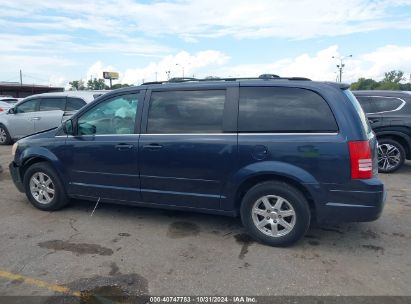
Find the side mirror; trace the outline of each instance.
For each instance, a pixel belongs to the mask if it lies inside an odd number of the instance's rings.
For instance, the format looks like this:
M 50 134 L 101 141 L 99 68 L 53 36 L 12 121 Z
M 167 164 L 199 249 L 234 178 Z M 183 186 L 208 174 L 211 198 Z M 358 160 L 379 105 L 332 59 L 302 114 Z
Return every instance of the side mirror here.
M 63 130 L 65 134 L 70 135 L 74 135 L 74 130 L 73 121 L 70 119 L 66 120 L 63 124 Z
M 10 108 L 7 113 L 8 114 L 15 114 L 16 112 L 15 108 Z

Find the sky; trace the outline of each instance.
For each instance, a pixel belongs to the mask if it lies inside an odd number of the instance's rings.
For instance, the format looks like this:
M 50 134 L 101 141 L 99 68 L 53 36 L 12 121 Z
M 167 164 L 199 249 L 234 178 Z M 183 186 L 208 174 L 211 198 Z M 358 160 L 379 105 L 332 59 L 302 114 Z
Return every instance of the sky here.
M 266 73 L 284 76 L 300 76 L 317 80 L 336 81 L 338 58 L 344 57 L 343 82 L 352 82 L 361 77 L 382 79 L 385 72 L 395 69 L 404 71 L 409 79 L 411 72 L 411 0 L 232 0 L 151 0 L 90 0 L 84 1 L 62 0 L 0 0 L 0 81 L 19 81 L 19 69 L 23 72 L 23 82 L 67 87 L 69 81 L 81 79 L 102 78 L 102 71 L 118 71 L 121 77 L 115 83 L 139 84 L 144 81 L 166 80 L 168 70 L 171 77 L 201 77 L 213 76 L 224 77 L 254 77 Z

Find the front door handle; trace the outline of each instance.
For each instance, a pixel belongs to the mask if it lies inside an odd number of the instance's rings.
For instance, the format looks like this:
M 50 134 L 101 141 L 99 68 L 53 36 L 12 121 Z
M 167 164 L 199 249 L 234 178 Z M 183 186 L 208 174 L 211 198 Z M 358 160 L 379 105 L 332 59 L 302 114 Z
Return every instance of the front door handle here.
M 42 118 L 38 117 L 32 117 L 31 120 L 40 120 Z
M 121 151 L 124 150 L 128 150 L 133 148 L 134 146 L 135 145 L 122 143 L 120 144 L 115 145 L 115 147 L 116 149 Z
M 144 144 L 143 149 L 156 150 L 162 149 L 164 147 L 161 145 L 156 143 L 152 143 L 152 144 L 145 145 Z

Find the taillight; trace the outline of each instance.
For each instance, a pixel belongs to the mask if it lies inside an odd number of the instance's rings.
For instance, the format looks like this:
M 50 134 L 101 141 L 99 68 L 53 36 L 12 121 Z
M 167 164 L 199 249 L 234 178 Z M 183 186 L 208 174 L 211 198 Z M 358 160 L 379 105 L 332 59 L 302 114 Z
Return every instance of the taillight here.
M 4 110 L 4 109 L 0 107 L 0 112 L 3 112 Z
M 373 174 L 373 164 L 370 145 L 368 141 L 352 141 L 348 143 L 349 147 L 350 158 L 351 166 L 351 179 L 368 179 L 372 178 Z

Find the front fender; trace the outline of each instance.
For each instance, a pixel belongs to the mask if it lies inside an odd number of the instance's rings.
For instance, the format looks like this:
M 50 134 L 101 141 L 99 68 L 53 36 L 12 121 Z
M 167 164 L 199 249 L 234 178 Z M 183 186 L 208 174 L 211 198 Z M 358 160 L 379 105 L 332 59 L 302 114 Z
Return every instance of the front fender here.
M 319 182 L 308 172 L 294 165 L 287 163 L 276 161 L 263 161 L 247 165 L 236 172 L 235 172 L 226 184 L 222 192 L 223 193 L 222 200 L 222 209 L 233 210 L 236 205 L 236 197 L 243 184 L 251 179 L 261 177 L 265 177 L 281 179 L 282 178 L 287 179 L 299 184 L 309 192 L 315 203 L 322 201 L 324 197 Z
M 28 147 L 24 149 L 15 161 L 18 166 L 22 168 L 28 163 L 34 160 L 40 159 L 47 162 L 51 164 L 56 171 L 60 179 L 66 187 L 68 182 L 63 176 L 67 176 L 65 167 L 57 156 L 48 149 L 40 146 L 34 146 L 32 147 Z

